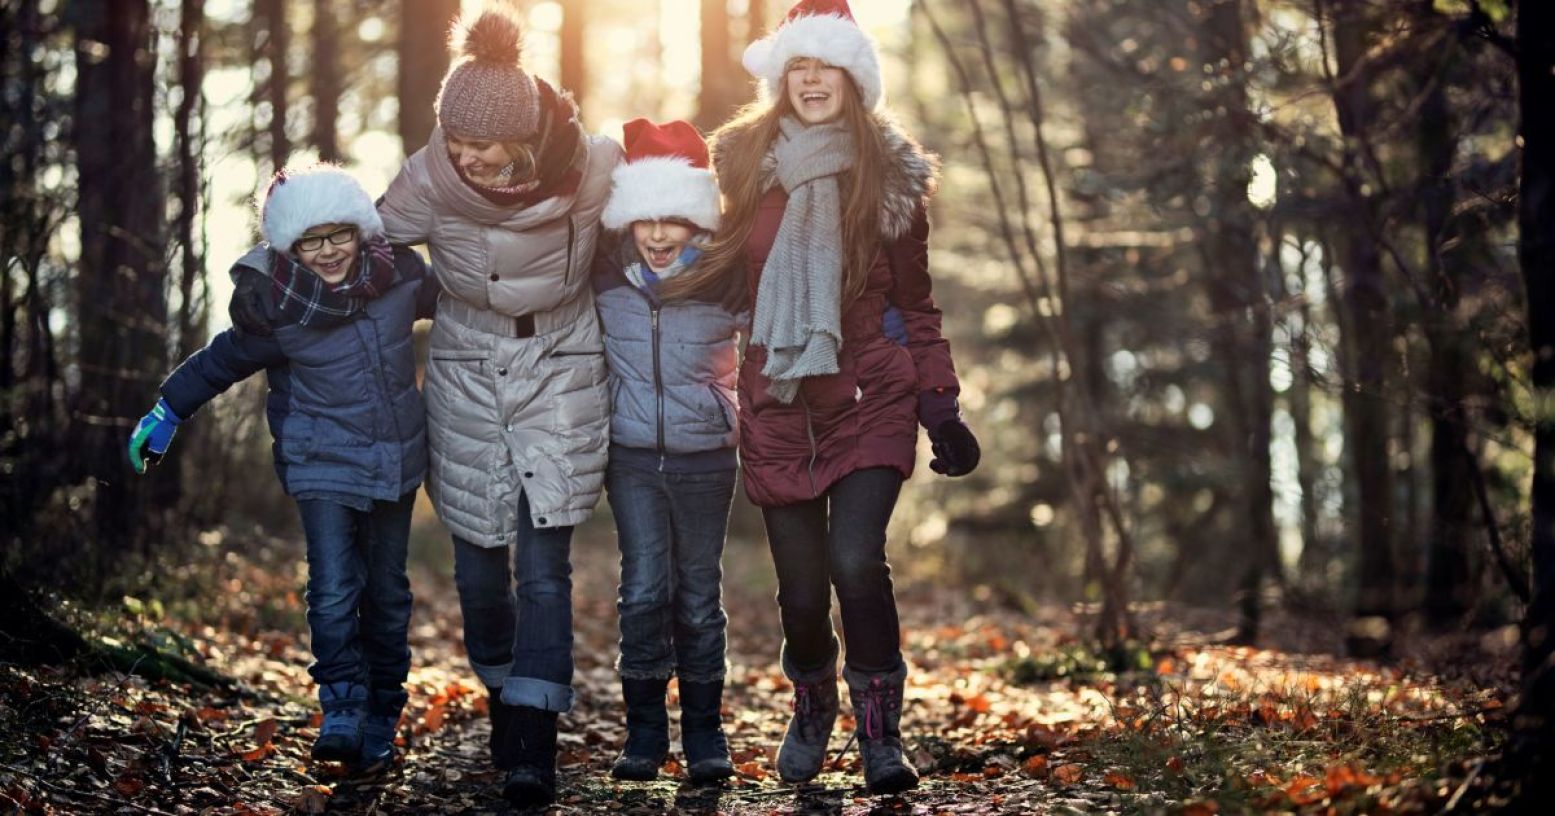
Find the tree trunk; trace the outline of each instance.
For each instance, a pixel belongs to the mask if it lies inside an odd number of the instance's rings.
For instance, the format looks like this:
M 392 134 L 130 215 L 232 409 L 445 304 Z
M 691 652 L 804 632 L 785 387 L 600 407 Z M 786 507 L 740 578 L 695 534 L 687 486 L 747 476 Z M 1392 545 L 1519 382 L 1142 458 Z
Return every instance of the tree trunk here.
M 1377 217 L 1376 206 L 1365 180 L 1360 153 L 1378 113 L 1370 88 L 1371 73 L 1364 59 L 1373 27 L 1363 0 L 1341 0 L 1332 26 L 1337 60 L 1337 78 L 1332 94 L 1344 141 L 1342 181 L 1347 208 L 1345 216 L 1349 228 L 1342 232 L 1345 284 L 1341 295 L 1352 335 L 1353 383 L 1345 391 L 1344 402 L 1347 439 L 1358 502 L 1359 588 L 1346 640 L 1349 651 L 1356 656 L 1377 657 L 1390 653 L 1396 614 L 1395 587 L 1397 564 L 1393 541 L 1394 501 L 1388 446 L 1386 362 L 1393 357 L 1388 305 L 1379 248 L 1373 236 Z
M 730 16 L 728 12 L 728 0 L 701 0 L 701 16 L 700 83 L 695 124 L 704 131 L 711 130 L 728 118 L 735 106 L 731 85 L 738 81 L 738 74 L 731 56 Z
M 559 76 L 562 87 L 571 92 L 581 109 L 588 95 L 588 81 L 585 44 L 586 21 L 589 5 L 587 0 L 571 0 L 565 4 L 560 33 L 560 67 Z
M 1535 414 L 1535 447 L 1530 544 L 1534 569 L 1533 600 L 1522 626 L 1523 668 L 1521 701 L 1514 716 L 1513 759 L 1524 783 L 1521 803 L 1532 813 L 1555 797 L 1555 413 L 1547 408 L 1555 402 L 1555 107 L 1548 102 L 1555 97 L 1555 4 L 1531 2 L 1518 6 L 1517 57 L 1521 122 L 1522 166 L 1519 193 L 1518 254 L 1526 290 L 1530 347 L 1533 357 L 1531 376 L 1535 405 L 1546 407 Z
M 459 0 L 401 0 L 399 21 L 397 94 L 399 101 L 398 129 L 405 155 L 409 156 L 426 144 L 436 123 L 435 101 L 442 79 L 450 64 L 447 43 L 450 27 L 460 10 Z
M 262 33 L 258 55 L 266 61 L 269 72 L 264 95 L 269 107 L 268 137 L 269 155 L 272 170 L 281 170 L 285 165 L 292 149 L 287 132 L 289 69 L 287 62 L 289 39 L 285 0 L 255 0 L 254 13 L 258 17 Z
M 1277 561 L 1270 468 L 1272 393 L 1269 383 L 1270 332 L 1267 297 L 1256 240 L 1256 218 L 1246 194 L 1256 145 L 1248 109 L 1245 77 L 1247 35 L 1241 0 L 1219 0 L 1209 7 L 1204 32 L 1203 63 L 1224 66 L 1225 80 L 1216 84 L 1204 106 L 1221 114 L 1214 150 L 1208 155 L 1212 214 L 1204 226 L 1207 236 L 1204 248 L 1210 304 L 1214 312 L 1214 339 L 1224 374 L 1223 393 L 1238 479 L 1243 487 L 1241 504 L 1246 523 L 1248 555 L 1240 581 L 1240 617 L 1236 637 L 1240 643 L 1255 643 L 1259 629 L 1262 583 Z
M 1424 306 L 1430 311 L 1422 323 L 1429 346 L 1428 401 L 1431 424 L 1432 523 L 1428 546 L 1424 604 L 1428 623 L 1437 630 L 1457 623 L 1471 606 L 1474 586 L 1471 565 L 1473 494 L 1471 469 L 1479 466 L 1471 457 L 1465 413 L 1466 374 L 1471 358 L 1465 333 L 1457 314 L 1464 273 L 1457 252 L 1445 248 L 1456 191 L 1450 176 L 1457 140 L 1454 136 L 1444 82 L 1433 81 L 1425 92 L 1415 136 L 1421 160 L 1422 193 L 1420 199 L 1425 234 L 1429 300 Z
M 140 533 L 145 480 L 135 476 L 125 462 L 124 443 L 137 418 L 155 399 L 155 387 L 166 365 L 165 331 L 167 316 L 161 195 L 154 142 L 154 34 L 147 0 L 112 0 L 108 2 L 81 2 L 72 6 L 77 45 L 74 141 L 78 168 L 78 209 L 81 248 L 77 276 L 80 371 L 89 385 L 82 389 L 74 414 L 82 456 L 82 476 L 95 484 L 93 551 L 106 559 L 119 553 Z
M 746 35 L 745 40 L 747 45 L 767 34 L 767 5 L 766 0 L 748 0 L 746 16 Z M 915 1 L 914 6 L 919 5 Z
M 195 283 L 205 284 L 203 261 L 195 236 L 196 217 L 201 205 L 201 155 L 204 145 L 198 141 L 198 125 L 204 114 L 204 102 L 202 90 L 205 47 L 204 0 L 181 0 L 178 42 L 178 77 L 182 95 L 174 116 L 175 149 L 177 160 L 177 195 L 179 209 L 175 224 L 175 237 L 180 251 L 178 331 L 177 358 L 181 360 L 192 354 L 204 344 L 204 309 L 195 300 Z
M 339 105 L 342 88 L 340 61 L 340 30 L 334 0 L 314 0 L 314 19 L 311 31 L 312 55 L 308 69 L 313 100 L 313 117 L 312 142 L 321 160 L 335 162 L 341 159 L 338 138 Z

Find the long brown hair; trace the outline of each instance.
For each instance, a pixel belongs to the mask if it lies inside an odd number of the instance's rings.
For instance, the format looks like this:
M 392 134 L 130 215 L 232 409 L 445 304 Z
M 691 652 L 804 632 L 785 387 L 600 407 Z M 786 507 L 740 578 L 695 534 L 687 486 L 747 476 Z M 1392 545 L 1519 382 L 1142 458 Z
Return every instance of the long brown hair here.
M 782 84 L 770 103 L 752 102 L 712 135 L 715 169 L 725 204 L 719 231 L 705 247 L 694 272 L 667 280 L 659 288 L 663 298 L 718 300 L 731 309 L 752 308 L 754 297 L 748 290 L 746 248 L 765 189 L 766 175 L 763 171 L 769 148 L 779 136 L 779 121 L 785 116 L 797 116 L 788 98 L 786 73 Z M 854 137 L 856 155 L 851 169 L 840 176 L 842 234 L 845 250 L 841 301 L 845 309 L 862 293 L 879 246 L 881 193 L 887 150 L 879 123 L 863 105 L 851 75 L 847 75 L 847 91 L 842 96 L 841 118 Z

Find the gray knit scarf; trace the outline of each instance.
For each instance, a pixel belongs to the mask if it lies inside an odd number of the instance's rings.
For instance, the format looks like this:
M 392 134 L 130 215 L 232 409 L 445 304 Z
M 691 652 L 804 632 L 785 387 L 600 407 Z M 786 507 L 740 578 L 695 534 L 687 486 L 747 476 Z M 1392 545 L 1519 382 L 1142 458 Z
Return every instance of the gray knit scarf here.
M 777 180 L 789 195 L 775 240 L 763 268 L 757 291 L 750 342 L 767 350 L 767 359 L 762 372 L 769 380 L 768 394 L 786 404 L 792 402 L 804 377 L 838 373 L 838 352 L 842 343 L 840 302 L 843 260 L 841 225 L 842 209 L 837 175 L 852 167 L 856 149 L 851 134 L 841 122 L 807 126 L 789 116 L 780 121 L 780 133 L 771 149 Z

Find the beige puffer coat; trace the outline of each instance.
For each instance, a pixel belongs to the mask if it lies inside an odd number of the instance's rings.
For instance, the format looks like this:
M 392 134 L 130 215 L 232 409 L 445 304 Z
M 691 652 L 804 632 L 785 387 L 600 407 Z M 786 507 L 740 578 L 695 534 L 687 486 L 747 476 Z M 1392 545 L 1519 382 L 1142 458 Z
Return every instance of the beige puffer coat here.
M 578 191 L 517 209 L 493 204 L 463 182 L 450 162 L 442 132 L 435 129 L 428 145 L 409 158 L 378 205 L 390 243 L 428 243 L 433 268 L 445 289 L 430 337 L 430 358 L 425 383 L 431 461 L 428 488 L 438 514 L 453 535 L 484 547 L 506 546 L 515 539 L 519 493 L 527 495 L 533 525 L 540 528 L 575 525 L 589 517 L 599 498 L 607 456 L 609 403 L 605 364 L 588 272 L 612 171 L 622 158 L 621 148 L 604 136 L 589 136 L 587 164 Z M 515 316 L 533 316 L 533 336 L 515 327 Z

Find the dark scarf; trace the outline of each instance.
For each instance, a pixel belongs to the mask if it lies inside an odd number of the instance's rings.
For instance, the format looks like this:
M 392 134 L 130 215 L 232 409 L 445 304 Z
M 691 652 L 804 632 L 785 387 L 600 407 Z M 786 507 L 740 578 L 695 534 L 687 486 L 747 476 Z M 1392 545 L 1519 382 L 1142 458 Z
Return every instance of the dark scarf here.
M 399 282 L 400 278 L 394 262 L 392 246 L 381 236 L 365 241 L 352 273 L 347 279 L 337 284 L 327 283 L 289 253 L 275 250 L 271 274 L 274 298 L 282 322 L 318 328 L 332 326 L 349 320 L 364 309 L 367 302 L 380 296 Z
M 461 179 L 486 199 L 501 206 L 526 207 L 550 198 L 575 193 L 581 183 L 584 163 L 587 154 L 586 135 L 578 118 L 578 108 L 570 94 L 558 92 L 542 79 L 535 78 L 540 94 L 540 119 L 538 133 L 528 142 L 534 153 L 537 178 L 523 184 L 502 188 L 487 187 L 472 180 L 454 163 L 455 169 Z

